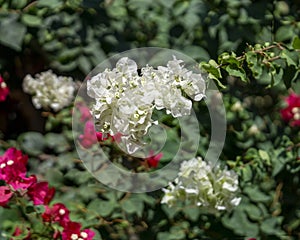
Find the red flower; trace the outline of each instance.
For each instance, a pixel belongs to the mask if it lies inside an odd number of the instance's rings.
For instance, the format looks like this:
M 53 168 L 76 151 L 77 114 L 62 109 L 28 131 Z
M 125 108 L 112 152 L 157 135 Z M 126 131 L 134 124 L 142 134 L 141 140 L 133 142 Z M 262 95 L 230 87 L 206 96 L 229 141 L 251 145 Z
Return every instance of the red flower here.
M 45 211 L 42 215 L 44 222 L 52 222 L 52 223 L 56 222 L 60 224 L 60 225 L 64 227 L 70 221 L 69 216 L 70 211 L 66 208 L 64 204 L 60 203 L 56 203 L 51 207 L 46 206 L 46 210 Z
M 300 95 L 297 95 L 293 93 L 292 94 L 288 96 L 285 100 L 287 104 L 286 108 L 282 109 L 281 111 L 281 115 L 283 119 L 284 120 L 291 123 L 289 124 L 292 126 L 300 126 Z
M 87 121 L 85 125 L 84 132 L 84 134 L 79 136 L 79 140 L 81 145 L 86 148 L 90 148 L 93 145 L 98 142 L 96 135 L 96 131 L 94 125 L 92 121 Z
M 6 100 L 8 93 L 9 95 L 9 89 L 3 79 L 1 75 L 0 76 L 0 102 L 5 101 L 5 98 Z
M 122 134 L 120 133 L 116 133 L 116 134 L 112 136 L 113 135 L 110 135 L 112 139 L 112 141 L 114 141 L 118 143 L 121 141 Z
M 13 194 L 10 189 L 9 187 L 5 186 L 0 186 L 0 206 L 6 206 L 6 205 L 12 196 Z
M 156 155 L 152 155 L 155 153 L 153 152 L 155 151 L 151 150 L 149 155 L 146 159 L 147 162 L 150 167 L 155 168 L 158 166 L 159 162 L 163 155 L 163 153 L 160 153 Z
M 54 196 L 55 192 L 55 188 L 49 188 L 48 183 L 46 182 L 40 182 L 34 184 L 28 188 L 28 192 L 27 193 L 31 200 L 33 201 L 34 205 L 48 205 Z
M 23 230 L 17 226 L 13 234 L 13 236 L 20 236 L 23 232 Z M 30 240 L 31 239 L 31 235 L 29 229 L 27 229 L 28 231 L 28 235 L 22 240 Z
M 64 228 L 63 232 L 62 233 L 62 240 L 72 240 L 77 239 L 88 240 L 92 240 L 95 234 L 92 230 L 86 229 L 82 231 L 81 228 L 81 224 L 76 222 L 68 222 Z
M 108 140 L 110 138 L 108 137 L 112 137 L 108 134 L 105 138 L 104 136 L 106 135 L 101 132 L 96 132 L 97 141 L 99 142 Z
M 9 184 L 19 178 L 24 178 L 26 175 L 27 169 L 26 171 L 26 166 L 28 158 L 26 155 L 22 155 L 22 152 L 14 148 L 9 148 L 4 154 L 3 156 L 0 156 L 0 179 L 5 181 Z

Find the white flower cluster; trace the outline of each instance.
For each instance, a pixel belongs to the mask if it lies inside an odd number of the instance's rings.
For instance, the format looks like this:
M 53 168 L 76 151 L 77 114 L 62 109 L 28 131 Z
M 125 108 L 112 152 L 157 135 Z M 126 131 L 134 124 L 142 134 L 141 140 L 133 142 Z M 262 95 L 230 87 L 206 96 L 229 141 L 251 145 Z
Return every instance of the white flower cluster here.
M 222 170 L 218 165 L 214 168 L 199 157 L 182 162 L 178 176 L 173 183 L 169 183 L 168 189 L 163 189 L 165 194 L 161 202 L 171 206 L 175 205 L 178 201 L 186 205 L 197 206 L 209 212 L 214 212 L 222 210 L 229 210 L 240 204 L 241 198 L 236 196 L 239 190 L 238 183 L 238 176 L 234 171 Z
M 195 101 L 200 101 L 205 95 L 205 82 L 201 75 L 187 70 L 183 65 L 183 61 L 175 58 L 167 63 L 167 66 L 161 66 L 154 68 L 148 65 L 142 68 L 139 75 L 137 63 L 133 60 L 125 57 L 117 61 L 115 69 L 107 69 L 88 80 L 87 85 L 87 92 L 89 96 L 95 99 L 95 103 L 92 107 L 92 112 L 100 132 L 113 134 L 120 133 L 125 136 L 130 140 L 138 142 L 147 132 L 150 126 L 155 123 L 151 118 L 154 109 L 160 110 L 166 109 L 167 114 L 172 114 L 173 118 L 191 114 L 192 101 L 184 96 L 187 95 Z
M 32 100 L 34 106 L 38 109 L 42 108 L 47 109 L 51 108 L 55 111 L 58 111 L 67 106 L 71 103 L 74 97 L 75 85 L 71 77 L 58 76 L 50 70 L 46 71 L 39 74 L 36 74 L 34 79 L 30 74 L 26 75 L 23 81 L 23 88 L 24 92 L 28 93 L 33 95 Z

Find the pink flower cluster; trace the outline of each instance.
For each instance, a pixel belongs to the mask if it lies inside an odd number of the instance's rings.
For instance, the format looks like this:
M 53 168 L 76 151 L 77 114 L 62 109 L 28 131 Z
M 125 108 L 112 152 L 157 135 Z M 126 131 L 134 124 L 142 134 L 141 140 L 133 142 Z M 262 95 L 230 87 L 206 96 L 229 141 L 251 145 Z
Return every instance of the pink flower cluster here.
M 94 124 L 92 120 L 92 116 L 89 109 L 85 104 L 84 102 L 76 102 L 75 107 L 79 109 L 80 115 L 80 122 L 85 124 L 83 132 L 84 133 L 79 136 L 79 141 L 81 145 L 85 148 L 90 148 L 96 143 L 108 140 L 119 142 L 121 139 L 121 134 L 117 134 L 113 136 L 109 134 L 105 135 L 103 133 L 99 132 L 96 131 Z
M 94 122 L 90 120 L 86 122 L 84 129 L 84 133 L 79 136 L 79 141 L 81 145 L 85 148 L 89 148 L 93 146 L 95 144 L 99 142 L 105 141 L 110 139 L 112 142 L 117 141 L 115 142 L 119 142 L 121 137 L 121 134 L 117 134 L 114 136 L 107 134 L 105 137 L 104 134 L 100 132 L 96 132 L 95 127 L 93 123 Z
M 9 93 L 10 92 L 8 86 L 7 88 L 7 84 L 4 81 L 1 75 L 0 76 L 0 102 L 5 101 Z
M 28 160 L 27 156 L 22 154 L 22 152 L 14 148 L 9 148 L 0 158 L 0 180 L 4 181 L 5 185 L 0 187 L 0 206 L 6 207 L 10 200 L 15 196 L 26 197 L 33 202 L 34 205 L 45 205 L 45 211 L 41 216 L 44 222 L 51 223 L 57 223 L 64 228 L 63 229 L 62 233 L 58 232 L 54 233 L 53 239 L 58 239 L 61 234 L 62 240 L 77 239 L 92 240 L 95 234 L 92 230 L 87 229 L 85 230 L 81 230 L 81 224 L 76 222 L 72 222 L 69 217 L 69 211 L 63 204 L 59 203 L 55 204 L 51 207 L 49 205 L 55 194 L 55 189 L 50 187 L 49 186 L 48 182 L 38 182 L 36 176 L 34 175 L 27 177 L 26 165 Z M 20 228 L 16 228 L 14 236 L 19 236 L 22 232 Z M 25 239 L 30 239 L 30 231 L 29 234 Z
M 57 223 L 64 228 L 64 229 L 61 234 L 63 240 L 75 239 L 82 240 L 92 240 L 95 234 L 92 230 L 88 229 L 82 230 L 82 227 L 80 223 L 76 222 L 72 222 L 69 217 L 70 212 L 63 203 L 57 203 L 52 206 L 53 207 L 46 206 L 46 210 L 45 211 L 42 215 L 43 221 L 49 223 L 53 224 Z M 57 240 L 61 233 L 57 232 L 53 235 L 57 238 L 53 238 Z
M 296 93 L 292 93 L 285 99 L 287 106 L 283 109 L 281 111 L 281 115 L 284 121 L 289 122 L 291 126 L 300 126 L 300 95 L 294 94 Z

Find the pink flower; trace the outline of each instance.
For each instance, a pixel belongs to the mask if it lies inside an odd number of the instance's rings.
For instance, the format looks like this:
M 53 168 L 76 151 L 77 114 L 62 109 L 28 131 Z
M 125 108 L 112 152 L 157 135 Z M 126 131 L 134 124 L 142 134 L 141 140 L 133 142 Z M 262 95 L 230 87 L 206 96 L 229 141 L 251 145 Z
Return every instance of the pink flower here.
M 81 230 L 81 224 L 76 222 L 68 222 L 64 228 L 63 232 L 62 233 L 62 240 L 82 239 L 87 240 L 92 240 L 95 234 L 92 230 L 87 229 L 83 230 Z
M 24 189 L 28 188 L 31 184 L 35 182 L 36 180 L 34 176 L 27 178 L 26 177 L 26 165 L 28 160 L 27 156 L 22 154 L 22 152 L 14 148 L 9 148 L 4 154 L 3 156 L 0 156 L 0 180 L 4 180 L 7 184 L 11 185 L 14 189 Z
M 290 125 L 293 126 L 300 126 L 300 95 L 297 95 L 293 93 L 289 95 L 285 100 L 287 104 L 286 108 L 282 109 L 281 111 L 281 115 L 284 121 L 285 120 L 286 122 L 290 122 Z
M 32 175 L 28 177 L 20 177 L 16 176 L 14 180 L 10 182 L 8 182 L 15 190 L 20 189 L 27 189 L 33 184 L 37 182 L 37 179 L 35 175 Z
M 61 234 L 60 231 L 56 230 L 55 229 L 55 233 L 54 231 L 52 238 L 53 236 L 53 239 L 60 239 Z
M 69 216 L 70 211 L 66 208 L 64 204 L 60 203 L 56 203 L 51 207 L 46 206 L 46 210 L 45 211 L 42 215 L 44 222 L 49 222 L 53 223 L 57 222 L 58 223 L 62 226 L 64 227 L 70 221 Z
M 0 186 L 0 206 L 6 206 L 6 205 L 9 201 L 13 194 L 10 189 L 9 187 L 5 186 Z
M 93 123 L 93 121 L 87 121 L 85 125 L 84 132 L 84 134 L 81 134 L 79 137 L 79 141 L 82 146 L 86 148 L 89 148 L 95 144 L 99 142 L 108 140 L 111 137 L 113 141 L 115 139 L 109 134 L 106 135 L 100 132 L 96 132 L 95 127 Z
M 77 101 L 76 106 L 79 110 L 81 114 L 80 119 L 81 122 L 85 122 L 91 119 L 92 117 L 92 116 L 89 109 L 85 104 L 84 102 L 78 102 Z
M 40 183 L 36 183 L 29 187 L 27 193 L 31 200 L 33 201 L 34 205 L 48 205 L 54 196 L 55 192 L 55 188 L 49 188 L 48 183 L 46 182 L 38 182 Z
M 3 79 L 1 75 L 0 76 L 0 102 L 5 101 L 5 100 L 7 97 L 7 96 L 9 93 L 10 92 L 9 89 Z
M 79 140 L 81 145 L 86 148 L 90 148 L 93 145 L 98 142 L 96 134 L 96 131 L 94 125 L 92 121 L 87 121 L 85 125 L 84 132 L 84 134 L 79 136 Z
M 21 177 L 25 177 L 27 172 L 26 167 L 27 162 L 28 158 L 26 155 L 22 155 L 22 152 L 14 148 L 9 148 L 4 154 L 3 156 L 0 156 L 0 179 L 4 180 L 9 183 L 9 182 L 13 181 L 16 177 L 16 176 Z
M 149 155 L 146 159 L 147 162 L 150 167 L 155 168 L 158 166 L 159 162 L 163 155 L 163 153 L 160 153 L 156 155 L 154 155 L 154 151 L 152 150 L 151 150 Z

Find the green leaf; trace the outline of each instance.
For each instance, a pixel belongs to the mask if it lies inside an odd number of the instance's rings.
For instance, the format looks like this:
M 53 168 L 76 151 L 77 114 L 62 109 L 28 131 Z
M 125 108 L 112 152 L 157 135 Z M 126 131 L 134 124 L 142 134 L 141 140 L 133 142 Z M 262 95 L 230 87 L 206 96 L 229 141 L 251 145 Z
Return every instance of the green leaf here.
M 121 204 L 122 209 L 126 212 L 130 214 L 135 213 L 140 217 L 141 217 L 144 209 L 144 203 L 139 199 L 133 196 L 125 201 L 122 201 Z
M 259 61 L 257 54 L 254 52 L 250 51 L 245 54 L 247 63 L 248 63 L 248 66 L 252 72 L 253 76 L 257 79 L 261 79 L 260 78 L 263 72 L 263 67 L 261 61 Z M 268 82 L 270 82 L 269 80 Z
M 51 67 L 55 68 L 63 72 L 67 72 L 73 70 L 77 67 L 77 62 L 75 61 L 71 61 L 65 64 L 63 64 L 58 61 L 55 61 L 51 63 Z
M 85 56 L 81 56 L 77 59 L 78 63 L 79 70 L 80 69 L 84 74 L 88 74 L 90 71 L 92 67 L 90 62 L 88 58 Z
M 222 218 L 222 222 L 224 226 L 230 229 L 231 229 L 237 234 L 241 236 L 257 236 L 259 232 L 259 225 L 256 223 L 249 221 L 246 212 L 245 213 L 241 207 L 235 209 L 232 215 L 233 216 L 225 216 Z
M 269 167 L 271 165 L 270 158 L 267 152 L 263 150 L 259 150 L 258 152 L 260 157 L 263 159 L 261 160 L 264 160 Z
M 286 233 L 279 228 L 281 228 L 280 226 L 283 219 L 283 217 L 272 217 L 262 222 L 261 227 L 260 227 L 262 232 L 269 235 L 276 235 L 278 236 L 283 235 Z
M 288 40 L 293 38 L 294 36 L 294 26 L 292 25 L 287 25 L 283 26 L 280 26 L 275 35 L 275 40 L 279 42 Z
M 275 159 L 274 158 L 272 162 L 273 164 L 272 176 L 274 177 L 284 168 L 286 163 L 286 159 L 284 158 L 279 157 Z
M 38 16 L 27 14 L 23 14 L 21 18 L 22 22 L 28 26 L 32 27 L 36 27 L 41 25 L 42 21 Z
M 208 63 L 204 62 L 201 62 L 199 66 L 201 70 L 203 70 L 207 72 L 208 74 L 208 78 L 215 80 L 216 80 L 217 83 L 219 87 L 224 88 L 226 88 L 221 82 L 220 80 L 222 77 L 220 69 L 218 65 L 214 60 L 210 60 Z
M 26 6 L 27 2 L 27 0 L 12 0 L 11 3 L 14 8 L 19 9 L 24 8 Z
M 47 178 L 48 182 L 50 182 L 52 186 L 57 187 L 61 186 L 63 181 L 63 175 L 58 169 L 54 168 L 50 168 L 46 173 L 46 180 Z
M 225 69 L 228 73 L 230 76 L 239 77 L 242 81 L 246 82 L 247 80 L 246 74 L 244 70 L 245 69 L 239 68 L 235 65 L 231 64 L 227 66 L 226 65 Z
M 183 52 L 190 57 L 195 59 L 199 59 L 201 61 L 208 61 L 210 59 L 210 55 L 209 54 L 204 48 L 198 46 L 190 45 L 192 46 L 188 46 L 184 47 Z
M 35 206 L 35 211 L 40 214 L 44 213 L 45 211 L 45 206 L 43 205 L 39 205 Z
M 92 213 L 94 212 L 99 214 L 100 216 L 105 217 L 109 216 L 112 212 L 114 210 L 115 206 L 114 202 L 107 201 L 98 199 L 94 199 L 88 206 L 88 210 Z
M 271 198 L 272 197 L 260 191 L 260 190 L 258 186 L 249 186 L 244 189 L 243 192 L 247 194 L 252 201 L 257 202 L 269 202 Z
M 185 213 L 189 219 L 193 221 L 197 221 L 200 215 L 200 211 L 199 208 L 191 207 L 186 207 L 185 209 L 184 207 L 183 213 Z
M 63 44 L 57 40 L 55 38 L 54 40 L 47 42 L 43 44 L 43 48 L 47 51 L 51 51 L 60 50 L 63 46 Z
M 294 49 L 300 49 L 300 38 L 297 36 L 293 39 L 292 46 Z
M 168 206 L 164 204 L 163 206 L 162 204 L 162 208 L 163 210 L 166 214 L 169 219 L 173 219 L 179 212 L 179 209 L 175 207 L 168 207 Z
M 244 182 L 248 182 L 252 180 L 253 175 L 252 170 L 250 165 L 246 165 L 245 167 L 241 169 L 242 177 Z
M 17 21 L 18 15 L 14 14 L 11 14 L 3 20 L 1 20 L 0 25 L 0 43 L 17 51 L 20 51 L 22 48 L 22 44 L 26 31 L 26 26 L 18 22 Z
M 40 7 L 46 7 L 54 9 L 60 8 L 63 4 L 63 1 L 61 0 L 48 0 L 46 1 L 42 0 L 38 0 L 37 6 Z
M 45 140 L 48 147 L 54 149 L 55 152 L 60 153 L 64 152 L 70 148 L 70 146 L 67 140 L 62 134 L 54 133 L 51 132 L 45 135 Z
M 261 211 L 256 205 L 252 204 L 248 204 L 246 205 L 245 206 L 245 210 L 247 213 L 250 219 L 256 221 L 260 220 L 262 217 Z
M 23 150 L 27 153 L 33 155 L 37 155 L 42 154 L 45 146 L 45 142 L 44 138 L 42 134 L 37 132 L 27 132 L 22 134 L 18 137 L 18 141 L 22 149 Z
M 281 53 L 281 57 L 285 59 L 287 63 L 288 66 L 296 66 L 298 65 L 297 62 L 299 55 L 299 53 L 293 52 L 291 52 L 286 49 L 283 49 Z

